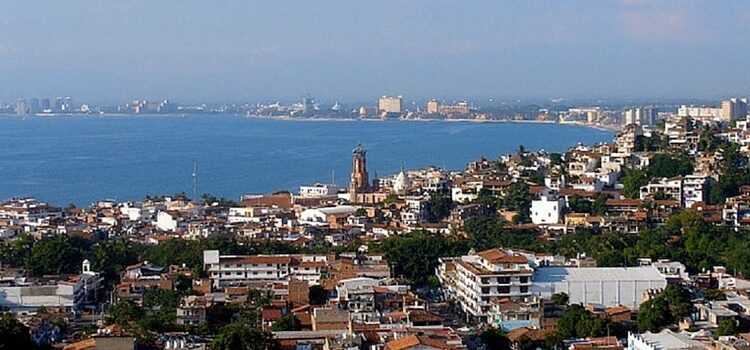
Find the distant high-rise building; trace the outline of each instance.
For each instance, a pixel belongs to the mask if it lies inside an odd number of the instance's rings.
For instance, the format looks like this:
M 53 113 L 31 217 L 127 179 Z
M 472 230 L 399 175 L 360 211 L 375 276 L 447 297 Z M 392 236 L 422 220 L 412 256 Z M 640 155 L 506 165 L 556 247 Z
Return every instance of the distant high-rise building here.
M 744 118 L 747 116 L 747 112 L 748 98 L 730 98 L 722 101 L 721 106 L 721 119 L 724 121 L 729 121 L 740 118 Z
M 302 106 L 302 112 L 305 114 L 312 112 L 314 109 L 314 99 L 308 96 L 307 95 L 304 99 L 303 97 Z
M 398 114 L 402 113 L 402 109 L 403 97 L 401 96 L 391 97 L 393 96 L 382 96 L 379 100 L 379 109 L 380 113 L 394 113 Z
M 70 97 L 65 97 L 63 103 L 62 107 L 62 111 L 66 112 L 68 113 L 73 112 L 73 105 L 72 98 Z
M 427 114 L 437 114 L 439 111 L 440 106 L 440 102 L 435 99 L 433 99 L 427 102 L 427 108 L 426 110 Z
M 642 126 L 651 126 L 656 124 L 658 114 L 658 110 L 653 107 L 633 107 L 635 108 L 630 108 L 624 111 L 624 124 L 627 125 L 634 124 Z
M 45 98 L 41 100 L 41 103 L 40 108 L 42 112 L 47 112 L 51 111 L 51 107 L 50 100 L 49 98 Z
M 26 99 L 18 99 L 16 105 L 16 114 L 20 115 L 24 115 L 29 114 L 28 104 L 27 103 Z
M 63 110 L 63 98 L 61 97 L 56 97 L 55 104 L 54 112 L 62 112 Z
M 36 114 L 40 113 L 40 104 L 38 99 L 36 98 L 31 98 L 29 101 L 28 107 L 29 111 L 29 114 Z

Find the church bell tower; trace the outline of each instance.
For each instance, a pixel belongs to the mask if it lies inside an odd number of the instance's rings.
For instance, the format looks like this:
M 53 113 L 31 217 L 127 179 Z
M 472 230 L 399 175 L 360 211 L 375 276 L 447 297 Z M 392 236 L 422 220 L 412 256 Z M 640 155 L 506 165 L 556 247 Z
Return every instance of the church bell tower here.
M 357 195 L 366 192 L 370 189 L 369 180 L 366 164 L 366 150 L 364 150 L 361 143 L 358 143 L 357 147 L 352 150 L 352 168 L 349 191 L 350 193 L 350 202 L 357 202 Z

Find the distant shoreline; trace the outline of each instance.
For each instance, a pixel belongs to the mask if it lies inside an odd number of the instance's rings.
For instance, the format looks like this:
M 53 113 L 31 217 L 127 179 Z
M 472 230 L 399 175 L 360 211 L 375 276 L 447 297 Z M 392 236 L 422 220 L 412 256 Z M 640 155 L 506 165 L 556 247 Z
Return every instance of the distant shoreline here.
M 610 125 L 597 125 L 578 122 L 563 122 L 539 120 L 510 120 L 488 119 L 405 119 L 355 118 L 345 117 L 341 118 L 331 117 L 300 117 L 245 115 L 230 113 L 216 113 L 212 114 L 190 113 L 148 114 L 106 113 L 102 114 L 42 114 L 30 115 L 0 114 L 0 116 L 4 117 L 27 118 L 25 117 L 38 118 L 93 117 L 103 118 L 110 117 L 189 117 L 194 115 L 206 116 L 208 115 L 238 117 L 248 119 L 285 121 L 316 122 L 424 122 L 431 123 L 435 122 L 476 123 L 504 123 L 527 124 L 562 125 L 567 125 L 590 128 L 603 131 L 616 132 L 621 131 L 620 126 Z
M 470 123 L 505 123 L 528 124 L 563 125 L 569 125 L 590 128 L 605 131 L 615 132 L 620 131 L 620 126 L 595 125 L 577 122 L 561 122 L 551 121 L 529 120 L 509 120 L 487 119 L 482 120 L 476 119 L 381 119 L 369 118 L 365 119 L 355 118 L 337 118 L 329 117 L 313 118 L 311 117 L 299 118 L 284 116 L 250 116 L 246 115 L 241 117 L 248 119 L 271 120 L 287 121 L 322 122 L 326 121 L 331 122 L 455 122 L 459 123 L 463 122 Z

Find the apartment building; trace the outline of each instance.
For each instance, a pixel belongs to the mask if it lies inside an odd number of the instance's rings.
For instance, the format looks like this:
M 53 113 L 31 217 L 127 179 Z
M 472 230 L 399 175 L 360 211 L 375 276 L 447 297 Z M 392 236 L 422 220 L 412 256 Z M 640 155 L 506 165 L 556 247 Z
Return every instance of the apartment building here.
M 479 321 L 486 321 L 492 306 L 493 301 L 502 299 L 521 300 L 531 296 L 531 287 L 533 271 L 526 256 L 514 251 L 496 248 L 455 258 L 440 258 L 437 270 L 437 275 L 443 285 L 447 297 L 455 299 L 460 307 L 466 312 L 467 316 Z
M 204 254 L 204 269 L 207 273 L 213 288 L 222 288 L 232 286 L 246 286 L 257 282 L 274 281 L 287 281 L 291 279 L 297 279 L 305 281 L 312 285 L 318 284 L 327 266 L 328 256 L 324 255 L 260 255 L 254 256 L 220 255 L 219 250 L 206 250 Z

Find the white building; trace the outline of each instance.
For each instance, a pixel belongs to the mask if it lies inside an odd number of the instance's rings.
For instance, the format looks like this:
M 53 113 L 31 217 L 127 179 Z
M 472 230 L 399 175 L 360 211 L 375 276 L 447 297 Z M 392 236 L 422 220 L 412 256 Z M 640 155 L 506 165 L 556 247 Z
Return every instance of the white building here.
M 628 333 L 627 350 L 692 350 L 705 349 L 708 347 L 701 342 L 692 338 L 691 335 L 685 332 L 680 333 L 676 333 L 668 329 L 665 329 L 658 333 L 647 332 L 642 334 Z
M 532 287 L 533 294 L 549 299 L 554 293 L 567 293 L 571 304 L 596 304 L 611 307 L 621 305 L 636 310 L 644 300 L 644 290 L 663 288 L 667 286 L 667 278 L 654 266 L 636 267 L 544 267 L 536 270 L 533 277 L 534 281 Z
M 339 186 L 335 184 L 325 184 L 317 183 L 310 186 L 300 186 L 299 191 L 299 195 L 302 197 L 315 198 L 335 196 L 337 195 L 339 190 Z
M 659 178 L 653 179 L 648 185 L 640 187 L 640 193 L 639 197 L 642 201 L 648 197 L 652 197 L 660 193 L 665 196 L 665 197 L 682 203 L 682 184 L 683 178 L 678 176 L 673 178 Z
M 38 201 L 33 198 L 15 198 L 0 204 L 0 219 L 6 219 L 19 224 L 23 224 L 34 225 L 40 223 L 40 221 L 54 219 L 63 217 L 61 208 L 52 206 L 47 203 Z
M 455 300 L 462 309 L 470 316 L 479 320 L 486 320 L 493 301 L 507 298 L 513 300 L 521 300 L 531 296 L 531 286 L 533 270 L 529 264 L 527 257 L 514 251 L 495 248 L 478 253 L 452 258 L 440 258 L 437 270 L 437 276 L 443 286 L 446 296 Z
M 18 277 L 13 277 L 0 279 L 0 307 L 5 308 L 13 312 L 34 312 L 38 309 L 43 307 L 51 309 L 58 308 L 66 312 L 79 310 L 82 305 L 90 301 L 93 295 L 101 285 L 102 279 L 98 273 L 90 270 L 90 264 L 87 259 L 82 264 L 82 273 L 65 280 L 47 280 L 39 281 Z
M 166 211 L 160 211 L 157 215 L 157 219 L 155 224 L 158 229 L 163 231 L 172 232 L 184 231 L 186 227 L 185 221 L 182 213 L 171 210 Z
M 692 174 L 690 175 L 686 175 L 683 179 L 682 199 L 682 203 L 685 208 L 691 208 L 696 202 L 706 202 L 710 184 L 711 178 L 710 176 L 703 174 Z
M 311 284 L 316 284 L 320 281 L 321 275 L 329 258 L 325 255 L 268 255 L 246 256 L 222 255 L 216 250 L 205 250 L 203 254 L 204 271 L 206 271 L 214 288 L 221 288 L 229 286 L 246 286 L 256 282 L 273 281 L 287 281 L 293 278 L 306 281 Z
M 648 126 L 655 125 L 658 113 L 658 112 L 655 108 L 647 107 L 633 107 L 635 108 L 630 108 L 624 111 L 623 115 L 624 119 L 624 125 L 637 124 L 635 125 Z
M 395 113 L 400 114 L 402 111 L 402 106 L 403 96 L 382 96 L 379 100 L 378 108 L 380 113 Z
M 342 217 L 344 218 L 354 214 L 356 212 L 357 208 L 353 206 L 338 206 L 334 207 L 328 207 L 307 209 L 301 212 L 299 222 L 304 225 L 319 226 L 326 226 L 330 225 L 332 219 Z
M 250 206 L 246 207 L 230 207 L 229 209 L 227 221 L 230 223 L 246 223 L 253 222 L 257 223 L 268 217 L 281 214 L 284 212 L 284 208 L 272 207 L 255 207 Z
M 549 197 L 544 196 L 539 200 L 533 200 L 531 203 L 530 214 L 531 212 L 531 219 L 534 224 L 543 225 L 556 224 L 559 220 L 566 203 L 563 198 L 549 199 Z
M 691 106 L 681 105 L 678 110 L 678 117 L 689 117 L 697 120 L 706 121 L 718 121 L 722 119 L 721 108 L 710 107 L 704 106 Z

